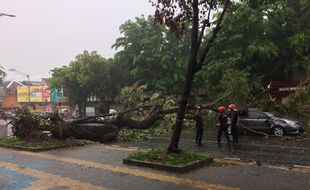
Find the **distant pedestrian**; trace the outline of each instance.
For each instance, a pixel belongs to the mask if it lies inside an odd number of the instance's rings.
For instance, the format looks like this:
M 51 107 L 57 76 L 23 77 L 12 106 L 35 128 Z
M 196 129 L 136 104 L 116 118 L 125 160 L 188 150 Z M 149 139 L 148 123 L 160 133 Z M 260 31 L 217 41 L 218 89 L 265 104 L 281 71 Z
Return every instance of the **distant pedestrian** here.
M 224 132 L 224 134 L 227 140 L 227 144 L 229 145 L 229 140 L 230 142 L 228 132 L 228 123 L 227 125 L 228 118 L 226 113 L 225 112 L 225 107 L 221 106 L 217 109 L 218 113 L 219 113 L 217 118 L 219 123 L 218 128 L 217 139 L 217 143 L 220 147 L 221 143 L 222 132 Z
M 196 110 L 195 113 L 196 130 L 196 135 L 195 142 L 198 146 L 202 146 L 202 142 L 203 132 L 204 131 L 203 128 L 204 126 L 202 116 L 202 110 L 200 105 L 198 105 Z
M 233 138 L 233 142 L 236 143 L 238 143 L 238 126 L 239 118 L 239 114 L 236 108 L 236 105 L 235 104 L 231 104 L 228 106 L 229 110 L 228 115 L 231 121 L 231 133 Z

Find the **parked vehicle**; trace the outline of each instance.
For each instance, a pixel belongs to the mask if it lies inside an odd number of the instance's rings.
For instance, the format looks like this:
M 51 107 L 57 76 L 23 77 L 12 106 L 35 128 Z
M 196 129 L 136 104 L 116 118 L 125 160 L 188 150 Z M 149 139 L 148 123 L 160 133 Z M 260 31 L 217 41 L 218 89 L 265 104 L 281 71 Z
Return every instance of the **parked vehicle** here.
M 249 109 L 246 113 L 240 114 L 239 127 L 240 131 L 242 131 L 247 130 L 242 127 L 242 126 L 246 126 L 245 127 L 255 131 L 262 132 L 270 134 L 277 136 L 290 135 L 296 135 L 301 133 L 305 130 L 301 122 L 296 120 L 274 115 L 274 114 L 268 112 L 264 112 L 260 110 L 256 109 Z
M 15 117 L 15 113 L 11 112 L 4 112 L 5 116 L 6 114 L 7 119 L 13 119 L 11 118 Z

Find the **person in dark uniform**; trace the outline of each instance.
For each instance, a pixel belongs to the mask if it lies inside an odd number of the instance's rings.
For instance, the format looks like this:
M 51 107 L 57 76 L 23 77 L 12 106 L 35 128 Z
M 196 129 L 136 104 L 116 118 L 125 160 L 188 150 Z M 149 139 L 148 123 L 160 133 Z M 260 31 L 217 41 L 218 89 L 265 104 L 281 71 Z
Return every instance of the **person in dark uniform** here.
M 238 126 L 239 118 L 239 114 L 236 108 L 236 105 L 235 104 L 231 104 L 227 107 L 229 108 L 229 111 L 228 115 L 231 121 L 231 133 L 233 138 L 233 142 L 236 143 L 238 143 Z
M 203 133 L 203 127 L 204 123 L 203 125 L 202 113 L 201 106 L 199 106 L 198 104 L 197 109 L 195 113 L 195 115 L 194 119 L 195 117 L 196 127 L 196 135 L 195 142 L 198 146 L 202 146 L 202 142 L 200 141 L 202 141 Z
M 221 106 L 217 109 L 217 110 L 219 114 L 218 113 L 218 118 L 217 118 L 219 123 L 218 128 L 217 139 L 217 143 L 220 147 L 221 143 L 222 132 L 224 132 L 225 136 L 227 140 L 227 144 L 229 145 L 229 140 L 230 142 L 228 132 L 228 123 L 227 125 L 228 118 L 226 113 L 225 112 L 225 107 Z

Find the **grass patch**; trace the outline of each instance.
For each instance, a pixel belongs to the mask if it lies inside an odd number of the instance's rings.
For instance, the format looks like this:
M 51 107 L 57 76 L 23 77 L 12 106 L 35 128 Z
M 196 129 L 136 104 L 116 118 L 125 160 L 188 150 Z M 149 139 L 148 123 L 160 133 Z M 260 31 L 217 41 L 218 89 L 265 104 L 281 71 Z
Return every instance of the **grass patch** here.
M 0 141 L 0 145 L 7 146 L 13 146 L 11 147 L 17 146 L 31 148 L 45 148 L 59 146 L 66 145 L 69 143 L 65 141 L 54 140 L 56 139 L 50 139 L 46 141 L 40 142 L 30 142 L 24 141 L 16 137 L 11 137 L 13 138 L 1 138 Z
M 152 162 L 159 163 L 167 165 L 178 166 L 183 165 L 197 161 L 207 160 L 211 158 L 207 155 L 203 155 L 191 152 L 186 150 L 182 150 L 181 152 L 177 153 L 169 153 L 164 149 L 150 149 L 150 150 L 133 153 L 134 154 L 129 155 L 128 159 L 131 159 L 135 160 Z

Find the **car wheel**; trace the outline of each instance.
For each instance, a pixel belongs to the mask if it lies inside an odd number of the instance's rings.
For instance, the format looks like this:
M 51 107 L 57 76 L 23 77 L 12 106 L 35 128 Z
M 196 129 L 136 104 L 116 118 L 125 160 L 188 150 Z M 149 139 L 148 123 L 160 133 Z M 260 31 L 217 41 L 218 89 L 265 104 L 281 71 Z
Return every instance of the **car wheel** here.
M 273 135 L 280 137 L 284 135 L 285 132 L 283 128 L 279 126 L 275 126 L 273 129 Z

